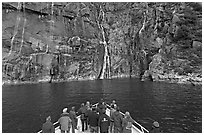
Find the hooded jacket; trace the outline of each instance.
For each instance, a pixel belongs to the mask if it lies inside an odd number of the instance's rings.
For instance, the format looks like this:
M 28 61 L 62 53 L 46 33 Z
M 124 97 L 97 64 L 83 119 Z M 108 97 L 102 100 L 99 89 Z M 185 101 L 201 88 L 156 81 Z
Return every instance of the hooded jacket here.
M 97 108 L 100 116 L 102 114 L 104 113 L 102 112 L 105 108 L 106 110 L 106 105 L 101 103 L 99 103 Z
M 71 122 L 72 122 L 70 118 L 68 113 L 64 112 L 66 113 L 62 113 L 60 119 L 58 120 L 61 126 L 61 130 L 65 131 L 69 130 L 71 126 Z
M 122 124 L 123 118 L 122 113 L 121 115 L 119 111 L 115 111 L 111 116 L 111 120 L 114 122 L 114 126 L 115 128 L 119 128 L 122 129 Z
M 123 120 L 122 127 L 123 125 L 123 130 L 131 130 L 132 126 L 132 123 L 135 121 L 130 117 L 125 117 Z
M 150 133 L 160 133 L 161 132 L 159 127 L 152 127 L 152 131 L 151 129 Z
M 42 132 L 45 133 L 55 133 L 55 130 L 53 124 L 51 123 L 53 122 L 47 121 L 43 124 L 42 128 Z

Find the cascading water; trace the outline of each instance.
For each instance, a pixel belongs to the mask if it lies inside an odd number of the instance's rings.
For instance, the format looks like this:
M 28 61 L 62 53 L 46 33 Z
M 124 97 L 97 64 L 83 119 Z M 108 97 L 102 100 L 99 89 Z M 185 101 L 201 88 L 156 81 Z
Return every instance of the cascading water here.
M 25 3 L 23 1 L 23 14 L 24 20 L 22 34 L 21 44 L 20 48 L 18 56 L 19 55 L 22 53 L 22 49 L 24 41 L 24 35 L 26 23 L 27 19 L 26 21 L 25 10 Z
M 10 51 L 8 55 L 8 56 L 12 54 L 10 53 L 12 53 L 14 48 L 14 44 L 13 43 L 16 36 L 18 32 L 18 29 L 21 18 L 20 17 L 20 11 L 22 7 L 21 6 L 21 2 L 18 2 L 18 7 L 17 8 L 18 12 L 17 13 L 17 17 L 15 26 L 13 35 L 11 41 L 11 46 Z

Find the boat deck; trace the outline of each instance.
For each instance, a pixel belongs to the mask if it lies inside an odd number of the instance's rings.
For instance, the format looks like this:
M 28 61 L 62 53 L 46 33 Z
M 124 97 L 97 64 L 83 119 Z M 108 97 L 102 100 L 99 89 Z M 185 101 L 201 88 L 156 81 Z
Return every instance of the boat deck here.
M 132 126 L 132 133 L 147 133 L 150 132 L 138 123 L 135 121 L 134 122 Z M 82 126 L 80 118 L 80 116 L 77 117 L 78 120 L 77 125 L 78 123 L 77 128 L 76 130 L 75 128 L 75 133 L 90 133 L 90 132 L 89 128 L 83 132 L 82 131 Z M 57 124 L 59 125 L 59 123 L 57 122 L 55 124 L 54 122 L 55 129 L 55 133 L 61 133 L 61 129 L 60 131 L 59 126 L 56 126 Z M 108 104 L 107 106 L 106 113 L 109 117 L 110 115 L 110 108 L 109 110 L 110 106 Z M 72 127 L 70 130 L 70 133 L 72 133 Z M 123 116 L 124 116 L 124 113 L 120 112 Z M 42 131 L 42 130 L 38 132 L 39 133 L 43 132 Z
M 79 129 L 75 129 L 75 133 L 86 133 L 90 133 L 89 127 L 87 131 L 86 129 L 84 132 L 82 132 L 82 127 L 80 117 L 77 117 L 78 121 L 78 122 L 77 128 Z M 135 128 L 137 127 L 133 127 L 132 129 L 132 133 L 139 133 L 141 132 L 137 129 Z M 55 133 L 61 133 L 60 128 L 59 130 L 59 125 L 56 129 L 55 127 Z M 108 109 L 106 109 L 106 113 L 109 117 L 110 115 L 110 110 Z M 72 127 L 70 130 L 70 133 L 72 133 Z

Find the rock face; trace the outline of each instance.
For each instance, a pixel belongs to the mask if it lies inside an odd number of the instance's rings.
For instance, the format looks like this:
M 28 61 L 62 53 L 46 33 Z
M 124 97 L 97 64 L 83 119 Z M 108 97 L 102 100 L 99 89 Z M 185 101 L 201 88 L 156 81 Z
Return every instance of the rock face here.
M 158 81 L 162 78 L 160 76 L 164 74 L 164 64 L 162 56 L 159 52 L 158 54 L 155 54 L 152 59 L 151 63 L 149 65 L 149 69 L 145 71 L 145 72 L 142 78 L 143 82 L 145 80 L 149 80 L 149 79 L 154 81 Z
M 202 48 L 202 43 L 197 41 L 193 41 L 192 46 L 192 47 L 197 49 L 198 48 Z
M 164 63 L 163 63 L 161 54 L 157 54 L 153 56 L 153 60 L 152 61 L 149 65 L 149 70 L 153 80 L 158 81 L 160 79 L 159 75 L 164 73 Z
M 171 69 L 170 66 L 171 66 L 169 62 L 165 61 L 164 56 L 159 53 L 158 53 L 154 55 L 150 64 L 149 65 L 149 69 L 145 71 L 144 75 L 142 77 L 142 81 L 148 80 L 155 81 L 164 81 L 174 83 L 182 83 L 195 85 L 198 84 L 202 84 L 202 77 L 201 73 L 195 70 L 194 72 L 186 69 L 191 62 L 185 59 L 177 59 L 172 61 L 173 66 L 178 68 Z M 176 71 L 175 69 L 180 69 Z
M 3 60 L 2 64 L 3 74 L 3 80 L 24 81 L 30 81 L 47 80 L 50 74 L 50 69 L 56 69 L 55 80 L 62 80 L 92 78 L 102 78 L 102 79 L 120 76 L 127 76 L 142 77 L 143 80 L 183 82 L 200 82 L 201 73 L 202 53 L 202 6 L 195 3 L 186 3 L 185 8 L 181 8 L 183 4 L 179 3 L 112 3 L 66 2 L 2 2 L 2 54 Z

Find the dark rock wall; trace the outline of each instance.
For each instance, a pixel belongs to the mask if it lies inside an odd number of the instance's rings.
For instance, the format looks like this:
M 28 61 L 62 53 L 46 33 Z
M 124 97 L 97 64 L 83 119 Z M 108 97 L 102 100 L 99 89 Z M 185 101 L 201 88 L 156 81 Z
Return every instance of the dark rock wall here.
M 21 2 L 15 3 L 2 3 L 2 34 L 3 80 L 39 80 L 49 75 L 49 70 L 55 67 L 60 70 L 56 73 L 56 78 L 65 80 L 74 77 L 90 77 L 97 78 L 100 74 L 104 65 L 104 41 L 103 36 L 105 36 L 108 52 L 107 56 L 111 56 L 107 64 L 110 69 L 110 77 L 117 76 L 123 74 L 139 77 L 143 80 L 150 79 L 156 81 L 163 80 L 172 75 L 194 76 L 195 77 L 201 76 L 202 50 L 202 5 L 199 3 L 133 3 L 129 2 L 119 3 L 100 3 L 86 2 L 82 3 L 66 2 L 51 2 L 47 3 L 43 2 L 31 2 L 25 3 Z

